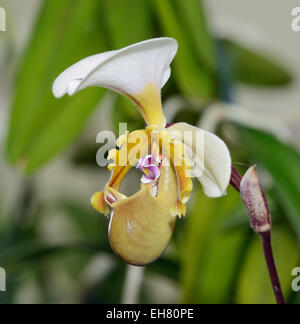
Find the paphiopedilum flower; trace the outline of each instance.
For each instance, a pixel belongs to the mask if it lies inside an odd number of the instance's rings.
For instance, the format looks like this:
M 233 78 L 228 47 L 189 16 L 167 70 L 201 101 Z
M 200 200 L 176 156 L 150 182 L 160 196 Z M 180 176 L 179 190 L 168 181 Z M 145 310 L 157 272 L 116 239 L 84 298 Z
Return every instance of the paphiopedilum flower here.
M 146 128 L 122 135 L 117 142 L 118 149 L 110 150 L 108 160 L 113 161 L 108 167 L 112 174 L 104 190 L 95 194 L 92 198 L 92 205 L 99 212 L 110 215 L 109 234 L 110 243 L 115 253 L 128 263 L 135 265 L 146 265 L 156 260 L 165 250 L 172 236 L 177 216 L 181 217 L 186 214 L 186 204 L 193 188 L 192 177 L 197 177 L 208 197 L 218 197 L 224 194 L 230 181 L 231 169 L 231 160 L 229 152 L 223 141 L 215 135 L 184 123 L 175 124 L 166 128 L 166 120 L 162 109 L 161 90 L 171 75 L 170 65 L 179 47 L 175 39 L 169 38 L 160 38 L 142 42 L 117 51 L 113 51 L 89 57 L 72 66 L 58 77 L 53 86 L 54 96 L 60 97 L 66 94 L 72 95 L 88 86 L 99 86 L 111 89 L 120 93 L 131 100 L 138 108 L 146 123 Z M 143 173 L 140 190 L 129 198 L 120 192 L 120 186 L 125 176 L 134 165 Z

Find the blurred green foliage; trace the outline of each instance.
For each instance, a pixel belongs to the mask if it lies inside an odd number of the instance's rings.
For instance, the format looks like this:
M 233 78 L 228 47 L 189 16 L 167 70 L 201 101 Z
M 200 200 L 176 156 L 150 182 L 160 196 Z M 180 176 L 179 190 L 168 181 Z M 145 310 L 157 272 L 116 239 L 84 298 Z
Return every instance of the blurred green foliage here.
M 66 98 L 57 101 L 52 94 L 52 83 L 59 73 L 69 65 L 88 55 L 107 49 L 102 32 L 99 2 L 95 0 L 81 1 L 77 0 L 73 1 L 63 0 L 65 1 L 45 1 L 17 76 L 16 89 L 11 118 L 11 123 L 7 147 L 7 156 L 12 163 L 16 163 L 27 172 L 32 172 L 45 163 L 64 148 L 78 133 L 86 121 L 91 112 L 97 105 L 104 91 L 92 89 L 80 94 L 71 101 Z
M 238 267 L 242 250 L 246 240 L 248 241 L 247 227 L 234 229 L 230 230 L 222 228 L 222 220 L 226 219 L 240 201 L 238 195 L 231 189 L 229 195 L 219 200 L 217 206 L 214 200 L 206 198 L 199 189 L 194 205 L 187 221 L 182 249 L 183 271 L 182 276 L 184 292 L 183 299 L 187 303 L 227 303 L 231 301 L 232 286 L 235 281 L 236 268 Z
M 185 97 L 195 109 L 180 111 L 175 119 L 196 121 L 205 106 L 219 98 L 220 81 L 225 72 L 220 69 L 220 55 L 216 41 L 208 29 L 202 2 L 198 0 L 53 0 L 44 2 L 17 73 L 6 152 L 10 164 L 38 178 L 37 171 L 51 162 L 54 157 L 63 152 L 72 144 L 80 151 L 75 141 L 94 110 L 98 107 L 104 93 L 104 89 L 88 89 L 74 96 L 57 100 L 52 96 L 51 87 L 57 75 L 70 65 L 82 58 L 100 52 L 125 46 L 151 37 L 170 36 L 178 40 L 180 48 L 173 65 L 175 71 L 164 93 L 165 99 L 175 94 Z M 49 286 L 59 287 L 52 277 L 52 268 L 67 275 L 72 285 L 70 302 L 93 303 L 120 303 L 125 274 L 125 264 L 112 255 L 106 234 L 107 220 L 96 214 L 86 205 L 60 197 L 50 208 L 53 214 L 62 212 L 72 225 L 78 237 L 68 244 L 45 244 L 39 233 L 39 227 L 49 211 L 49 205 L 38 201 L 34 213 L 30 207 L 35 196 L 34 189 L 25 187 L 17 205 L 8 217 L 0 217 L 0 265 L 8 270 L 8 293 L 0 295 L 0 303 L 14 303 L 22 286 L 29 277 L 37 286 L 41 303 L 55 303 L 60 299 Z M 258 240 L 250 230 L 246 213 L 237 193 L 230 189 L 226 197 L 216 200 L 205 198 L 200 186 L 196 186 L 194 198 L 190 205 L 188 217 L 179 223 L 170 248 L 164 257 L 146 269 L 145 279 L 156 274 L 181 287 L 182 297 L 178 302 L 195 303 L 273 303 L 274 299 Z M 228 143 L 234 156 L 241 156 L 240 163 L 261 163 L 272 176 L 274 184 L 268 193 L 275 202 L 274 209 L 276 216 L 274 236 L 276 258 L 286 295 L 290 297 L 292 302 L 299 302 L 299 298 L 290 291 L 290 271 L 299 261 L 300 210 L 299 195 L 300 160 L 299 153 L 277 140 L 272 135 L 234 125 L 239 132 L 240 145 Z M 225 64 L 237 81 L 257 86 L 285 86 L 291 82 L 293 76 L 284 68 L 263 55 L 227 40 L 223 44 L 227 60 Z M 131 129 L 142 127 L 141 119 L 130 103 L 118 96 L 114 106 L 113 123 L 116 128 L 120 121 L 128 121 Z M 85 283 L 82 273 L 98 255 L 109 257 L 112 262 L 110 270 L 89 285 Z M 79 152 L 74 160 L 77 168 L 91 167 L 95 157 L 85 153 L 82 159 Z M 143 287 L 140 302 L 155 302 Z
M 225 45 L 227 50 L 229 54 L 230 62 L 233 68 L 233 72 L 237 80 L 251 85 L 258 86 L 286 86 L 292 82 L 292 78 L 290 74 L 283 68 L 279 65 L 274 62 L 269 60 L 265 55 L 260 55 L 249 49 L 241 46 L 231 41 L 225 41 Z

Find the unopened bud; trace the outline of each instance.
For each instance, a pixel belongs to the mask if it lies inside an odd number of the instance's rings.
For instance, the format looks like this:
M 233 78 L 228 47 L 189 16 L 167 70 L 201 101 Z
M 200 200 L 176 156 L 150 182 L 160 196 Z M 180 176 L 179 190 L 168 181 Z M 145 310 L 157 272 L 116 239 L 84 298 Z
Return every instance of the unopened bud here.
M 251 226 L 255 232 L 259 233 L 263 233 L 271 230 L 271 219 L 268 205 L 261 185 L 256 171 L 256 166 L 252 166 L 246 173 L 242 179 L 241 184 L 240 190 L 241 196 L 245 204 L 249 214 Z

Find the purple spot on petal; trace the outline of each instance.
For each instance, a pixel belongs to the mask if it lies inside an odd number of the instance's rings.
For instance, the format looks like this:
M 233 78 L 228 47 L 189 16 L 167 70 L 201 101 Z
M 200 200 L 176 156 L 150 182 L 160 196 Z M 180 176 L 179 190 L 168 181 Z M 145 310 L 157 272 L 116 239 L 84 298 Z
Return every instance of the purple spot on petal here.
M 144 174 L 141 180 L 143 184 L 144 183 L 148 183 L 155 182 L 159 179 L 160 175 L 160 170 L 159 166 L 160 162 L 155 155 L 148 155 L 147 156 L 140 159 L 137 168 L 139 170 Z

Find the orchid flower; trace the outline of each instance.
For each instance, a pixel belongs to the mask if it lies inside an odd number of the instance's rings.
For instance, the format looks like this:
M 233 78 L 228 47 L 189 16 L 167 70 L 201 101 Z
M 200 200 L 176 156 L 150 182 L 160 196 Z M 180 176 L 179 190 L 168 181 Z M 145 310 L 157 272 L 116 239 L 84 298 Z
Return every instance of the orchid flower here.
M 53 93 L 58 98 L 66 94 L 73 95 L 86 87 L 98 86 L 110 89 L 124 95 L 136 105 L 147 125 L 145 129 L 123 134 L 117 141 L 118 149 L 111 150 L 107 159 L 113 161 L 108 167 L 111 172 L 111 177 L 104 190 L 95 194 L 90 201 L 96 210 L 110 216 L 109 235 L 111 246 L 115 253 L 129 264 L 142 266 L 153 262 L 164 252 L 171 238 L 177 218 L 186 214 L 186 204 L 190 197 L 193 186 L 192 177 L 196 177 L 202 185 L 205 193 L 210 197 L 218 197 L 225 194 L 231 175 L 231 158 L 225 143 L 215 135 L 185 123 L 179 123 L 168 127 L 162 108 L 161 90 L 168 80 L 171 73 L 170 65 L 178 50 L 177 40 L 170 38 L 159 38 L 145 41 L 116 51 L 112 51 L 89 57 L 70 67 L 57 78 L 53 86 Z M 134 166 L 142 172 L 140 190 L 129 198 L 120 192 L 121 183 L 128 172 Z M 201 138 L 200 145 L 193 140 L 197 137 Z M 184 136 L 187 132 L 192 136 Z

